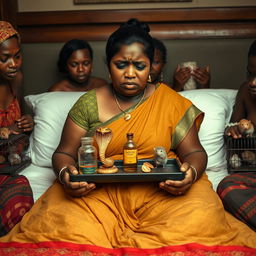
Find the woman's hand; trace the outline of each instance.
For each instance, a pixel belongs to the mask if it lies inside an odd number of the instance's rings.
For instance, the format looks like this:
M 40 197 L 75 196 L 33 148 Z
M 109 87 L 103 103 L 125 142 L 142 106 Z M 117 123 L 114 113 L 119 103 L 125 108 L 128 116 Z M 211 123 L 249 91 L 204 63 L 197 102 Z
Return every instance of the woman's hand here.
M 192 75 L 197 83 L 198 87 L 198 88 L 202 89 L 203 88 L 209 88 L 210 86 L 210 70 L 208 65 L 207 67 L 203 68 L 198 67 L 193 70 Z
M 182 195 L 186 193 L 189 190 L 193 183 L 195 178 L 195 173 L 188 163 L 183 163 L 180 167 L 180 171 L 184 172 L 185 173 L 185 177 L 182 181 L 167 180 L 164 182 L 159 183 L 159 187 L 165 190 L 173 195 L 177 196 L 178 195 Z
M 86 195 L 92 190 L 96 188 L 95 184 L 94 183 L 80 182 L 70 182 L 70 174 L 77 175 L 78 173 L 77 169 L 73 166 L 71 165 L 66 167 L 60 176 L 60 181 L 62 184 L 66 193 L 73 197 L 82 197 Z
M 29 132 L 33 130 L 34 126 L 34 121 L 32 116 L 30 115 L 24 115 L 19 119 L 17 121 L 17 125 L 18 129 L 19 129 L 24 132 Z
M 184 90 L 184 86 L 185 84 L 191 76 L 191 72 L 190 68 L 187 67 L 181 68 L 180 65 L 178 65 L 174 73 L 173 82 L 174 88 L 176 91 L 180 91 Z

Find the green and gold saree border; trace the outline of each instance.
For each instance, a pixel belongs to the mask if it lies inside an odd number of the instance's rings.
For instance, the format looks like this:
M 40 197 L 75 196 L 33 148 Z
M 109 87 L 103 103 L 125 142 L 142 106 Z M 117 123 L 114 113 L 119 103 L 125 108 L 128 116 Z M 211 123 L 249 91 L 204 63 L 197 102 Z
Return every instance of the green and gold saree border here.
M 172 136 L 172 141 L 171 148 L 174 149 L 178 146 L 178 145 L 183 139 L 186 135 L 194 123 L 197 118 L 198 118 L 201 114 L 203 118 L 204 113 L 195 106 L 193 105 L 191 105 L 186 112 L 182 119 L 180 120 L 175 129 Z

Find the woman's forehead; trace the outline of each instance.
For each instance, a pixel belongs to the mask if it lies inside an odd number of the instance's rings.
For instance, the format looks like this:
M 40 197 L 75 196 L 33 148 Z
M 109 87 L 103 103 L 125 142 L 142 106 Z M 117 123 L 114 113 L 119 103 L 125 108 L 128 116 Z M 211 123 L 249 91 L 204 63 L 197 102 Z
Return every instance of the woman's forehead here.
M 10 38 L 1 43 L 0 44 L 0 50 L 3 51 L 9 51 L 15 49 L 13 48 L 18 49 L 20 49 L 20 45 L 17 38 L 15 37 L 11 37 L 13 38 Z
M 139 43 L 134 43 L 130 45 L 123 45 L 120 49 L 120 51 L 115 55 L 120 55 L 124 58 L 128 60 L 137 59 L 141 57 L 148 57 L 145 54 L 144 50 L 145 50 L 143 45 Z

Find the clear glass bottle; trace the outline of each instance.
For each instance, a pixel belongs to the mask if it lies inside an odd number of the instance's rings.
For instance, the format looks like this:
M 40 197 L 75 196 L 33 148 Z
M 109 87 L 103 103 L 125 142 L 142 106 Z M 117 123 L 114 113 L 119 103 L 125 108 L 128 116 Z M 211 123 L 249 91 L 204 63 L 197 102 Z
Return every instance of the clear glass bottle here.
M 138 160 L 137 157 L 138 153 L 137 151 L 137 147 L 133 140 L 133 133 L 127 133 L 127 141 L 124 146 L 123 149 L 123 161 L 124 171 L 127 172 L 136 172 L 137 170 L 137 164 Z
M 78 150 L 78 158 L 79 172 L 82 174 L 89 174 L 96 173 L 97 167 L 97 151 L 95 147 L 93 145 L 93 138 L 91 137 L 82 137 L 81 140 L 81 145 L 79 149 Z

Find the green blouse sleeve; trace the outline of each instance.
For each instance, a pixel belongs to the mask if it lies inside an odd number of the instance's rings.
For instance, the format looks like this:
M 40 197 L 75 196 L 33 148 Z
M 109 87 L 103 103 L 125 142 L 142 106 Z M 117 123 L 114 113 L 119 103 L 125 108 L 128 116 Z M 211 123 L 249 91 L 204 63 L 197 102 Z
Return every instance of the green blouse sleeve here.
M 96 98 L 96 92 L 95 90 L 91 90 L 80 97 L 76 103 L 73 106 L 69 112 L 69 116 L 76 124 L 84 129 L 89 133 L 97 127 L 101 123 L 99 120 L 98 114 L 98 110 Z

